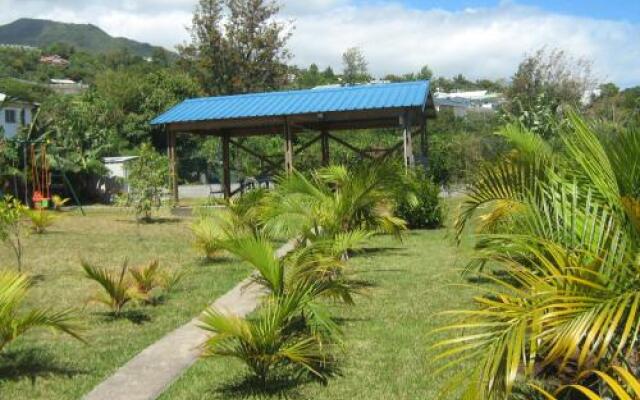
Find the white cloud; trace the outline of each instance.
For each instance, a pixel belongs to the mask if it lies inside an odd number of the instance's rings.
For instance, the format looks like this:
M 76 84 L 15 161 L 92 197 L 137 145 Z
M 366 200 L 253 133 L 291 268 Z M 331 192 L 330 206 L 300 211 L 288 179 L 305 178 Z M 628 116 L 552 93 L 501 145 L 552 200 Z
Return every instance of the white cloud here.
M 626 86 L 640 84 L 640 46 L 636 43 L 640 35 L 640 25 L 629 23 L 555 14 L 505 1 L 493 8 L 479 8 L 454 11 L 410 9 L 397 3 L 381 2 L 359 6 L 349 0 L 283 0 L 283 21 L 294 20 L 295 28 L 290 44 L 295 64 L 306 65 L 315 62 L 323 66 L 330 65 L 339 71 L 341 67 L 341 54 L 347 47 L 360 46 L 364 52 L 374 75 L 415 71 L 428 63 L 437 74 L 448 76 L 461 73 L 472 78 L 509 78 L 524 54 L 545 46 L 562 48 L 577 56 L 584 56 L 593 60 L 596 73 L 603 80 L 612 80 Z M 19 17 L 37 17 L 96 24 L 112 35 L 124 36 L 171 48 L 189 38 L 184 26 L 189 25 L 196 0 L 99 0 L 90 2 L 75 0 L 0 0 L 5 11 L 0 17 L 1 24 Z
M 594 61 L 595 72 L 601 80 L 613 80 L 627 86 L 640 83 L 640 47 L 637 43 L 640 33 L 640 26 L 623 22 L 607 21 L 553 14 L 533 8 L 504 3 L 496 8 L 466 10 L 455 12 L 436 10 L 415 10 L 398 5 L 346 6 L 316 14 L 299 16 L 296 20 L 296 30 L 290 44 L 298 62 L 301 66 L 317 61 L 340 69 L 340 53 L 350 46 L 360 46 L 369 62 L 371 71 L 377 75 L 416 71 L 426 63 L 438 74 L 449 76 L 459 73 L 475 78 L 509 78 L 524 54 L 545 46 L 562 48 L 577 57 L 586 57 Z

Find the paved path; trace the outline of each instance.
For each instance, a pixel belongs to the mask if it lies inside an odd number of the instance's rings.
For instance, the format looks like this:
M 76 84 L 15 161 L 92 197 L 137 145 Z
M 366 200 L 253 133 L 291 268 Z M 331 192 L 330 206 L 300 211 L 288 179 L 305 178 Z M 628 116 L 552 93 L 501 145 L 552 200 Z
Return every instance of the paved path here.
M 85 396 L 83 400 L 152 400 L 158 397 L 188 368 L 196 362 L 200 354 L 200 345 L 206 341 L 208 333 L 198 327 L 198 317 L 188 323 L 168 334 L 144 350 L 119 369 Z M 214 302 L 213 306 L 226 313 L 241 316 L 247 315 L 257 307 L 260 296 L 264 294 L 264 289 L 247 278 Z M 277 253 L 280 258 L 293 248 L 293 242 L 289 242 L 280 248 Z

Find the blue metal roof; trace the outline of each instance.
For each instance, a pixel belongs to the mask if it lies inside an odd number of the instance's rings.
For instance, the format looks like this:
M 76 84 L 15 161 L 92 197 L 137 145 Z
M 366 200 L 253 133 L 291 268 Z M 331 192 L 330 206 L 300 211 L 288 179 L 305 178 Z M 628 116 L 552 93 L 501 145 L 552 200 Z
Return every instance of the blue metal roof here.
M 152 125 L 186 122 L 249 118 L 269 117 L 317 113 L 395 108 L 426 108 L 429 92 L 429 80 L 409 82 L 365 85 L 344 87 L 318 88 L 313 89 L 236 95 L 189 99 L 175 106 L 151 121 Z

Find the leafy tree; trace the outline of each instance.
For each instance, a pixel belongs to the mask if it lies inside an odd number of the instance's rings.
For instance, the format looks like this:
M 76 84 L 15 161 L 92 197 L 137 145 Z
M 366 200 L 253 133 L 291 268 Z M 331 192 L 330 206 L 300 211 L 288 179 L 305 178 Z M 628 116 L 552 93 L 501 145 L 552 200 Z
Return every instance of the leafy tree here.
M 433 71 L 431 69 L 428 65 L 424 65 L 419 72 L 416 77 L 419 80 L 428 80 L 432 79 L 433 75 Z
M 557 49 L 548 50 L 543 48 L 530 55 L 526 56 L 519 66 L 517 71 L 513 77 L 511 85 L 506 94 L 511 104 L 520 103 L 520 110 L 531 110 L 536 104 L 540 95 L 544 94 L 553 108 L 566 105 L 576 107 L 580 106 L 580 102 L 586 92 L 595 87 L 595 82 L 591 72 L 591 63 L 585 59 L 575 59 L 569 56 L 565 51 Z
M 197 78 L 208 95 L 261 91 L 278 88 L 284 84 L 287 70 L 285 63 L 290 56 L 285 46 L 290 35 L 285 32 L 285 26 L 273 20 L 279 11 L 279 6 L 274 0 L 201 0 L 196 7 L 190 30 L 192 43 L 178 47 L 181 57 L 180 64 Z M 226 7 L 228 14 L 224 13 Z
M 156 152 L 150 144 L 145 143 L 141 146 L 138 159 L 134 160 L 131 164 L 128 178 L 128 182 L 130 186 L 129 200 L 133 205 L 137 219 L 143 221 L 150 221 L 152 216 L 152 212 L 154 208 L 159 208 L 162 200 L 162 196 L 168 185 L 169 174 L 167 157 L 163 156 Z
M 368 64 L 362 51 L 357 46 L 346 50 L 342 55 L 343 65 L 343 72 L 342 76 L 344 84 L 352 84 L 371 81 L 371 77 L 368 72 Z

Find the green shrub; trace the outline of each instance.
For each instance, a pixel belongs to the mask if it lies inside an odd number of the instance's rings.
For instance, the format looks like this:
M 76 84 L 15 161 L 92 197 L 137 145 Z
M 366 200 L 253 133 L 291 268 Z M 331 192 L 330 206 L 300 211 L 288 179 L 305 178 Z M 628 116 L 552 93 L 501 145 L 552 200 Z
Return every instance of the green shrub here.
M 136 216 L 139 221 L 148 222 L 152 220 L 152 214 L 154 209 L 159 209 L 162 204 L 162 197 L 163 193 L 168 186 L 169 179 L 168 166 L 168 161 L 166 157 L 156 152 L 150 144 L 145 143 L 140 147 L 139 158 L 131 162 L 131 167 L 128 178 L 131 191 L 129 195 L 129 201 L 135 211 Z
M 411 192 L 415 194 L 415 199 L 409 199 L 404 197 L 399 200 L 396 212 L 397 216 L 405 220 L 409 228 L 414 229 L 436 228 L 442 226 L 443 222 L 443 204 L 440 198 L 440 187 L 436 184 L 421 171 L 417 171 L 408 175 L 406 179 L 407 187 L 407 192 Z

